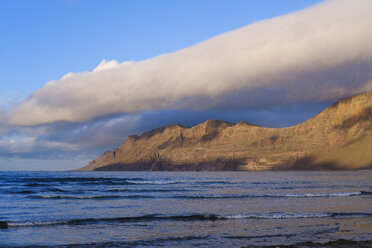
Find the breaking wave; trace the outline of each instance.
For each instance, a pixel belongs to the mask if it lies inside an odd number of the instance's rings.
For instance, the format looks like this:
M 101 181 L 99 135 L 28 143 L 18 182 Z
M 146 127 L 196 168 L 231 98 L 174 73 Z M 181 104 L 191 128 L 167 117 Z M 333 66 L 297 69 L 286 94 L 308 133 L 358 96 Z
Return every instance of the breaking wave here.
M 227 215 L 207 214 L 174 215 L 163 215 L 157 214 L 128 217 L 102 218 L 95 218 L 77 219 L 53 221 L 38 221 L 16 222 L 9 222 L 3 221 L 2 224 L 3 228 L 14 227 L 39 226 L 58 225 L 78 225 L 114 223 L 138 222 L 161 221 L 222 221 L 238 219 L 292 219 L 315 218 L 372 218 L 372 213 L 252 213 L 248 214 Z
M 346 197 L 362 195 L 372 195 L 372 192 L 362 191 L 357 191 L 355 192 L 349 192 L 327 193 L 262 193 L 240 194 L 235 194 L 217 195 L 183 195 L 175 196 L 175 198 L 188 199 L 216 199 L 220 198 L 224 199 L 235 198 L 287 198 L 307 198 L 330 197 Z
M 153 198 L 152 196 L 144 195 L 127 195 L 123 196 L 119 195 L 94 195 L 90 196 L 74 195 L 32 195 L 34 196 L 29 196 L 33 198 L 46 199 L 96 199 L 100 200 L 109 199 L 128 198 Z

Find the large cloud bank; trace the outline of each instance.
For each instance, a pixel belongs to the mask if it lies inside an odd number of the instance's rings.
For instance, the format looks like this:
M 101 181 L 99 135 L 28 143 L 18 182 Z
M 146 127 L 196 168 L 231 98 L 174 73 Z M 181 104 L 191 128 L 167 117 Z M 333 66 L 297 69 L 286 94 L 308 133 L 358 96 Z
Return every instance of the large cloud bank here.
M 301 11 L 256 23 L 221 35 L 191 47 L 176 52 L 137 62 L 104 61 L 91 72 L 71 73 L 58 80 L 49 82 L 17 106 L 9 115 L 9 124 L 22 126 L 46 124 L 62 121 L 75 122 L 87 121 L 99 117 L 117 113 L 133 113 L 151 110 L 186 109 L 206 110 L 211 109 L 245 109 L 306 101 L 324 101 L 372 89 L 372 29 L 371 0 L 330 0 Z

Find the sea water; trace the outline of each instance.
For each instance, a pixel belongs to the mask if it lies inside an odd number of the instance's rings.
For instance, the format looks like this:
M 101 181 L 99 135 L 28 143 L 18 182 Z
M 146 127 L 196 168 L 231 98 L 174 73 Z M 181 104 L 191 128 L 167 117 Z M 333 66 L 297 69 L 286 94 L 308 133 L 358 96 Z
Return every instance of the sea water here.
M 256 247 L 298 244 L 311 247 L 317 243 L 324 244 L 331 241 L 344 242 L 350 245 L 364 244 L 363 248 L 372 245 L 372 171 L 286 171 L 284 172 L 0 172 L 0 247 L 50 246 L 55 247 L 235 247 L 249 246 Z

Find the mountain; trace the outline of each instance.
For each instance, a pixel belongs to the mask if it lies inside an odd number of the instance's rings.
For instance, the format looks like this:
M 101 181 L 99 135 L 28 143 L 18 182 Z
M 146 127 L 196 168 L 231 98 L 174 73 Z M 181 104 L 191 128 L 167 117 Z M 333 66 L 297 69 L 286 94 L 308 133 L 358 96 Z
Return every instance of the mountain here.
M 265 128 L 242 122 L 235 124 L 218 120 L 210 120 L 190 128 L 179 125 L 172 125 L 160 128 L 138 135 L 129 136 L 124 144 L 116 149 L 108 151 L 79 170 L 212 170 L 304 170 L 327 169 L 372 169 L 372 92 L 366 93 L 343 99 L 335 103 L 316 116 L 299 125 L 285 128 Z

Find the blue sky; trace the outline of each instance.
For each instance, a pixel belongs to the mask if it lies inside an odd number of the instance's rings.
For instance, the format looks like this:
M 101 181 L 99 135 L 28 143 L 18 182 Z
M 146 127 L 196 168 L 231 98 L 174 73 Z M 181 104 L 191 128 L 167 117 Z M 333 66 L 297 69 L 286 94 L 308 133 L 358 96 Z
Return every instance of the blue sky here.
M 124 142 L 127 135 L 143 132 L 159 126 L 175 123 L 191 126 L 208 119 L 222 119 L 234 122 L 242 120 L 265 126 L 280 127 L 297 124 L 316 114 L 339 97 L 346 96 L 368 87 L 370 60 L 360 60 L 358 56 L 371 52 L 364 49 L 364 43 L 355 44 L 354 36 L 367 43 L 371 32 L 359 32 L 336 47 L 331 39 L 344 37 L 348 30 L 347 13 L 344 21 L 340 16 L 345 9 L 351 9 L 349 19 L 354 18 L 354 14 L 362 8 L 355 7 L 350 0 L 333 1 L 297 0 L 233 0 L 191 0 L 183 1 L 165 0 L 101 1 L 85 0 L 36 1 L 2 0 L 0 4 L 0 53 L 2 57 L 0 64 L 0 170 L 66 170 L 82 166 L 105 150 L 114 148 Z M 315 37 L 313 43 L 318 52 L 325 48 L 329 54 L 319 52 L 319 57 L 311 57 L 302 50 L 314 47 L 306 43 L 301 47 L 287 48 L 276 56 L 277 48 L 261 51 L 253 47 L 266 39 L 278 40 L 280 44 L 300 43 L 307 37 L 313 37 L 319 28 L 330 24 L 322 14 L 330 10 L 331 24 L 346 29 L 333 34 L 331 29 L 324 31 L 325 40 Z M 243 62 L 226 69 L 226 73 L 216 79 L 225 78 L 219 83 L 209 83 L 215 78 L 206 72 L 212 69 L 207 66 L 191 67 L 198 63 L 199 55 L 203 63 L 223 50 L 217 59 L 231 59 L 230 54 L 239 46 L 250 52 L 240 58 L 241 51 L 236 54 Z M 239 69 L 240 64 L 251 63 L 247 57 L 257 52 L 262 53 L 257 55 L 258 67 L 253 70 L 260 72 L 235 76 L 231 73 Z M 345 58 L 336 57 L 338 46 L 341 52 L 346 47 L 357 47 L 345 53 Z M 322 67 L 316 67 L 312 61 L 322 61 L 323 55 L 328 58 Z M 356 23 L 362 27 L 366 19 L 362 13 Z M 170 87 L 160 88 L 168 82 L 167 73 L 174 81 Z M 119 100 L 106 99 L 107 92 L 117 96 Z M 97 101 L 91 98 L 90 93 L 95 94 L 95 89 L 98 94 Z M 369 5 L 366 0 L 358 0 L 360 5 Z M 290 58 L 299 60 L 298 69 Z M 288 74 L 288 68 L 295 68 L 296 73 Z M 60 79 L 71 71 L 74 75 Z M 282 86 L 270 85 L 275 80 Z M 288 57 L 288 61 L 273 62 Z M 242 84 L 253 79 L 256 83 Z M 291 87 L 300 81 L 302 86 Z M 225 35 L 220 35 L 233 30 L 239 30 Z M 126 77 L 131 83 L 121 82 Z M 123 90 L 114 91 L 110 89 L 127 88 Z M 183 72 L 182 67 L 193 72 Z M 317 7 L 306 8 L 318 3 Z M 153 91 L 148 95 L 145 90 Z
M 288 0 L 284 1 L 254 0 L 249 1 L 195 0 L 180 1 L 166 0 L 155 1 L 149 0 L 112 0 L 108 1 L 82 0 L 39 1 L 2 0 L 0 4 L 0 30 L 3 37 L 0 41 L 0 50 L 3 58 L 0 63 L 0 97 L 8 99 L 26 97 L 35 90 L 43 86 L 47 81 L 58 79 L 68 72 L 76 72 L 92 70 L 100 63 L 102 59 L 123 61 L 132 60 L 138 61 L 184 48 L 225 32 L 244 26 L 250 23 L 275 16 L 282 15 L 318 2 L 314 0 Z

